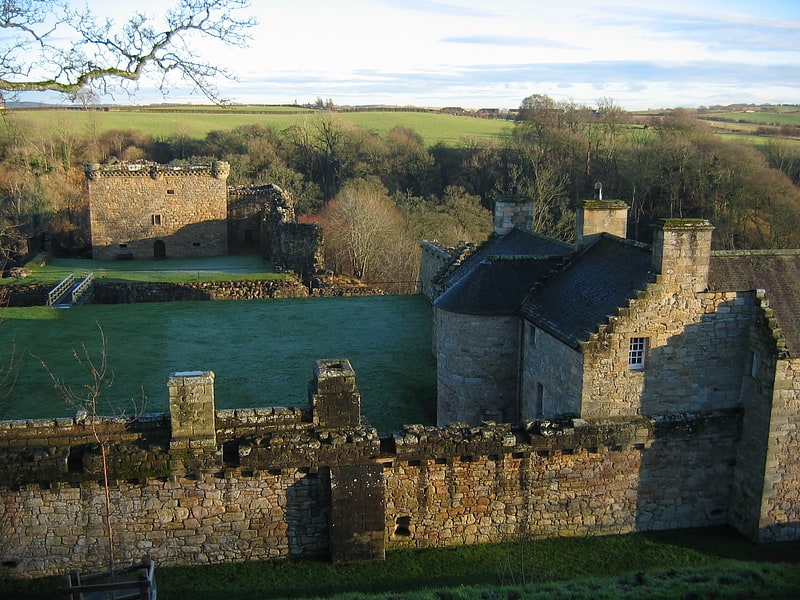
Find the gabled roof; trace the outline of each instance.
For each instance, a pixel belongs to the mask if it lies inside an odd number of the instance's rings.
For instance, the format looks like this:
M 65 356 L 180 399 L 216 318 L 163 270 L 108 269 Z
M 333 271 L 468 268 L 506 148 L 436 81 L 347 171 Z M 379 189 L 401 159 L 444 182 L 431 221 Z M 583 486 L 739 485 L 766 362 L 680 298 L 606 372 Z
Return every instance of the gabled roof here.
M 434 304 L 437 309 L 460 314 L 495 316 L 514 314 L 530 289 L 552 271 L 562 258 L 495 257 L 491 255 L 472 267 L 467 274 L 459 279 L 436 300 Z
M 647 284 L 655 280 L 655 276 L 651 269 L 651 254 L 648 246 L 608 234 L 601 234 L 595 242 L 581 251 L 552 277 L 530 292 L 522 304 L 520 312 L 526 319 L 575 349 L 621 308 L 625 307 Z
M 522 257 L 530 259 L 537 258 L 549 258 L 568 255 L 574 251 L 574 247 L 564 242 L 525 230 L 515 228 L 505 234 L 498 236 L 494 235 L 478 247 L 473 247 L 470 254 L 457 253 L 450 265 L 445 268 L 439 278 L 445 289 L 452 287 L 458 281 L 469 274 L 488 257 Z
M 762 250 L 760 251 L 712 252 L 709 271 L 709 289 L 713 291 L 747 291 L 761 289 L 765 290 L 768 304 L 772 310 L 782 332 L 786 347 L 792 357 L 800 357 L 800 250 Z

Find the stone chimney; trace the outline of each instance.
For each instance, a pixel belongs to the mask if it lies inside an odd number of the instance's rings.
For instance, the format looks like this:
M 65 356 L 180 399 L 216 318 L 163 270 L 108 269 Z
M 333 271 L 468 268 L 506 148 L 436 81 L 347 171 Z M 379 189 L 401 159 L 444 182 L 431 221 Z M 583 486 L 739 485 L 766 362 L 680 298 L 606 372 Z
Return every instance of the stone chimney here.
M 501 235 L 507 233 L 516 227 L 529 231 L 532 229 L 533 217 L 533 201 L 530 197 L 518 194 L 515 190 L 509 193 L 498 195 L 495 200 L 494 215 L 494 230 L 496 234 Z
M 605 232 L 624 238 L 627 234 L 627 219 L 629 207 L 626 203 L 620 200 L 603 200 L 600 184 L 595 185 L 595 199 L 583 201 L 579 207 L 576 217 L 576 243 L 579 248 L 586 246 L 594 237 Z
M 714 227 L 706 219 L 663 219 L 654 226 L 654 236 L 652 250 L 652 267 L 655 273 L 662 275 L 664 280 L 678 285 L 681 290 L 692 292 L 699 292 L 707 290 L 711 248 L 711 240 Z

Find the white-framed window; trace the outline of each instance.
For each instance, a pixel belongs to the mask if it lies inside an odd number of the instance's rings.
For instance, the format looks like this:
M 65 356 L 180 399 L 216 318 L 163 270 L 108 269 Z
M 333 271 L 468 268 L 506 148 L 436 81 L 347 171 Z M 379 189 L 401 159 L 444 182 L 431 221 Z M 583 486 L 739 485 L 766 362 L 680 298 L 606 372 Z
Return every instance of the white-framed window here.
M 152 214 L 151 220 L 151 224 L 155 226 L 159 226 L 162 225 L 162 215 L 157 213 L 156 214 Z
M 629 370 L 643 370 L 645 367 L 645 362 L 648 343 L 648 338 L 644 337 L 632 337 L 630 341 L 628 361 Z

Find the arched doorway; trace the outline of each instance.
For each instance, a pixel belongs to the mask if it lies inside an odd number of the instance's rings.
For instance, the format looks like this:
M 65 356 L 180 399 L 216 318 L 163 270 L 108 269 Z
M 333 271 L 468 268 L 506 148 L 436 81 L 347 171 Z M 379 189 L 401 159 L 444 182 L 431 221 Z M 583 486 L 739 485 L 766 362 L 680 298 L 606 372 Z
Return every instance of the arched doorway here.
M 153 247 L 154 255 L 154 259 L 166 259 L 166 250 L 165 243 L 161 240 L 156 240 Z

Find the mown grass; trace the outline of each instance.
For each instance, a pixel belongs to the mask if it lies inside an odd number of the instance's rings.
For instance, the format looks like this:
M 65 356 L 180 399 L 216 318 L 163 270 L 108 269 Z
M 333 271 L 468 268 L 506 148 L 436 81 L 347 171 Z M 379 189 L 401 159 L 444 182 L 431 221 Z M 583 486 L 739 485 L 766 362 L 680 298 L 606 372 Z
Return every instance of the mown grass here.
M 268 598 L 417 598 L 421 599 L 624 598 L 794 598 L 800 583 L 800 542 L 757 545 L 748 542 L 728 527 L 584 538 L 556 538 L 516 543 L 388 552 L 385 560 L 334 566 L 327 561 L 291 560 L 161 568 L 156 571 L 159 600 L 173 600 L 179 598 L 245 600 Z M 53 588 L 59 584 L 53 577 L 29 582 L 10 582 L 10 589 L 28 597 L 54 598 Z
M 280 131 L 301 123 L 312 124 L 321 119 L 330 117 L 330 113 L 319 111 L 309 114 L 305 112 L 290 113 L 270 111 L 245 113 L 242 106 L 238 111 L 209 108 L 209 112 L 191 112 L 179 109 L 169 110 L 84 111 L 56 109 L 18 110 L 6 114 L 7 120 L 25 131 L 27 136 L 33 140 L 66 133 L 85 136 L 110 130 L 139 130 L 158 139 L 167 139 L 178 136 L 202 139 L 212 130 L 230 130 L 238 127 L 257 124 Z M 399 112 L 350 112 L 334 113 L 334 117 L 348 121 L 384 136 L 396 125 L 404 125 L 416 131 L 430 147 L 440 142 L 451 146 L 470 137 L 497 138 L 509 131 L 514 124 L 508 121 L 442 114 L 397 111 Z
M 283 280 L 292 276 L 274 272 L 271 264 L 265 261 L 257 255 L 224 256 L 195 258 L 170 258 L 165 260 L 143 259 L 119 261 L 117 260 L 53 259 L 42 265 L 41 257 L 35 258 L 25 265 L 32 273 L 24 279 L 5 278 L 0 280 L 1 285 L 55 284 L 71 273 L 77 278 L 85 272 L 93 272 L 96 278 L 111 281 L 124 281 L 139 282 L 146 281 L 169 282 L 245 280 Z
M 375 296 L 359 298 L 318 298 L 245 301 L 154 303 L 123 305 L 86 305 L 65 310 L 42 307 L 1 309 L 0 343 L 3 348 L 14 347 L 20 362 L 12 393 L 0 402 L 0 418 L 11 419 L 71 416 L 76 412 L 57 394 L 43 361 L 49 370 L 78 388 L 89 380 L 73 359 L 73 350 L 83 355 L 83 346 L 96 358 L 101 349 L 98 325 L 104 331 L 113 383 L 100 407 L 101 414 L 115 414 L 124 408 L 129 415 L 145 396 L 147 413 L 168 411 L 166 383 L 171 372 L 189 370 L 213 370 L 216 375 L 216 407 L 307 406 L 307 386 L 315 359 L 323 358 L 348 358 L 353 365 L 362 398 L 362 414 L 383 433 L 400 429 L 404 423 L 431 424 L 436 382 L 434 361 L 431 351 L 431 308 L 425 299 L 418 296 Z

